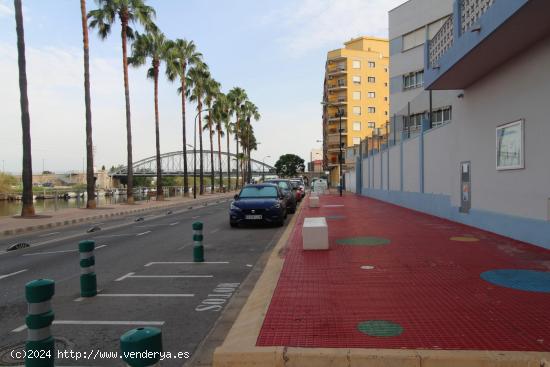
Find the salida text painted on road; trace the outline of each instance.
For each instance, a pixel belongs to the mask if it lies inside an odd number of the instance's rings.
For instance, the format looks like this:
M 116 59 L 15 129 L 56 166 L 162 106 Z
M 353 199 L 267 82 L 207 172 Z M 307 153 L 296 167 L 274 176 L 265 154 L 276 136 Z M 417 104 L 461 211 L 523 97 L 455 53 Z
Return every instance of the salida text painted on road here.
M 207 311 L 218 312 L 222 310 L 225 304 L 235 291 L 239 287 L 240 283 L 222 283 L 217 285 L 215 289 L 194 309 L 199 312 Z

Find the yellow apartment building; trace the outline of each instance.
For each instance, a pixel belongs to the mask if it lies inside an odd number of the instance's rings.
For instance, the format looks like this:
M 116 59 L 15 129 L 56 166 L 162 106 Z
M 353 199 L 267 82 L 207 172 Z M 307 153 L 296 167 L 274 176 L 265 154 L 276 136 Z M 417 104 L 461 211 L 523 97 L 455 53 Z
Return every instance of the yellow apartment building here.
M 330 171 L 330 181 L 333 186 L 338 185 L 340 174 L 338 157 L 340 153 L 340 118 L 339 113 L 341 112 L 342 133 L 341 138 L 342 144 L 343 170 L 354 167 L 354 160 L 345 160 L 346 148 L 357 145 L 368 136 L 372 136 L 373 132 L 378 135 L 387 134 L 389 118 L 389 43 L 387 39 L 368 37 L 359 37 L 344 43 L 345 47 L 328 52 L 325 70 L 323 104 L 323 159 L 325 169 Z

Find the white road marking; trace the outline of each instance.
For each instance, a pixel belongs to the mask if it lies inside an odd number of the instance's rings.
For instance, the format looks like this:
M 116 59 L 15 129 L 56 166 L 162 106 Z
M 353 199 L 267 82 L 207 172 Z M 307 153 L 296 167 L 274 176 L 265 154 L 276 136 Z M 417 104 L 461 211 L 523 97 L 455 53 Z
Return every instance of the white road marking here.
M 201 216 L 193 216 L 192 219 L 196 219 L 200 217 Z
M 250 264 L 245 264 L 247 265 L 245 266 L 250 268 L 254 266 Z
M 193 297 L 196 295 L 192 294 L 99 294 L 96 296 L 103 297 Z
M 40 238 L 45 237 L 51 236 L 57 234 L 61 233 L 59 232 L 54 232 L 45 234 L 39 236 Z
M 65 253 L 78 252 L 78 250 L 77 249 L 73 249 L 71 250 L 62 250 L 58 251 L 42 252 L 32 253 L 28 254 L 24 254 L 21 256 L 26 256 L 45 255 L 52 254 Z M 97 249 L 95 250 L 108 246 L 106 245 L 101 245 L 94 248 Z
M 151 233 L 151 231 L 147 231 L 145 232 L 139 233 L 135 236 L 141 236 L 146 234 Z
M 180 223 L 178 222 L 173 222 L 175 223 L 170 223 L 169 226 L 174 226 Z
M 221 228 L 217 228 L 213 230 L 209 233 L 211 234 L 215 233 L 221 230 L 219 229 Z
M 176 264 L 174 265 L 181 264 L 229 264 L 229 262 L 192 262 L 188 261 L 186 262 L 151 262 L 144 265 L 146 267 L 148 267 L 152 265 L 161 265 Z
M 27 271 L 29 269 L 25 269 L 12 273 L 4 275 L 0 275 L 0 280 L 5 278 L 9 278 L 8 277 L 16 275 Z
M 121 281 L 135 274 L 134 272 L 131 272 L 115 280 L 115 281 L 119 282 L 117 281 Z
M 115 237 L 128 236 L 132 236 L 133 234 L 129 233 L 131 234 L 118 234 L 104 235 L 96 236 L 93 238 L 102 238 Z
M 54 320 L 53 323 L 55 325 L 120 325 L 131 326 L 135 325 L 140 326 L 160 326 L 164 325 L 165 321 L 100 321 L 78 320 Z M 11 331 L 15 333 L 23 331 L 28 328 L 26 325 L 22 325 L 17 328 Z
M 133 275 L 126 277 L 129 278 L 213 278 L 213 275 Z

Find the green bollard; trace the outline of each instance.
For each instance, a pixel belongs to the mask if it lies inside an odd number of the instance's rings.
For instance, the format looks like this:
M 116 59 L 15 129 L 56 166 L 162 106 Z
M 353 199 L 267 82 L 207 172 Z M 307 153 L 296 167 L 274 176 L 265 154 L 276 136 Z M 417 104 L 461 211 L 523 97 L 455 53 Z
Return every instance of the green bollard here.
M 120 337 L 120 346 L 123 360 L 131 367 L 141 367 L 152 366 L 159 362 L 163 348 L 162 347 L 162 335 L 161 330 L 151 327 L 143 327 L 128 331 Z
M 95 241 L 89 240 L 84 240 L 79 243 L 80 262 L 81 272 L 80 281 L 81 293 L 81 297 L 94 297 L 97 293 L 97 284 L 96 275 L 94 271 L 95 260 L 94 251 L 95 245 Z
M 51 299 L 55 292 L 55 281 L 47 279 L 39 279 L 27 283 L 25 287 L 25 294 L 28 305 L 28 314 L 25 321 L 28 330 L 28 334 L 26 343 L 25 364 L 26 367 L 50 367 L 54 366 L 55 350 L 55 342 L 51 335 L 51 325 L 54 319 L 54 314 L 51 309 Z
M 204 262 L 204 248 L 202 244 L 203 238 L 202 229 L 203 231 L 203 223 L 199 221 L 192 223 L 193 233 L 193 239 L 194 243 L 193 250 L 193 262 Z

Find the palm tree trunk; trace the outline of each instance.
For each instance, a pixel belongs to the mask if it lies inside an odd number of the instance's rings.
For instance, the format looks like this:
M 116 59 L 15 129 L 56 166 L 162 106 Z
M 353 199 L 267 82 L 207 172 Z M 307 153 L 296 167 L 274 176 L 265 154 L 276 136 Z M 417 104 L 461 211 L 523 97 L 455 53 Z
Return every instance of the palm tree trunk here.
M 235 130 L 236 150 L 236 158 L 237 162 L 236 167 L 236 188 L 238 191 L 239 185 L 239 138 L 238 140 L 239 134 L 239 129 L 238 120 L 239 122 L 238 113 L 237 116 L 237 120 L 235 126 Z
M 22 177 L 23 187 L 22 206 L 21 217 L 30 217 L 35 215 L 35 210 L 33 204 L 32 177 L 32 163 L 31 146 L 30 123 L 29 105 L 27 91 L 26 61 L 25 52 L 24 30 L 22 8 L 21 0 L 14 0 L 17 38 L 19 77 L 20 98 L 22 133 L 23 157 Z
M 130 109 L 130 102 L 128 70 L 127 49 L 127 37 L 128 15 L 126 14 L 122 16 L 121 22 L 122 26 L 121 33 L 122 42 L 123 62 L 124 83 L 125 95 L 126 119 L 127 141 L 127 204 L 134 204 L 133 191 L 133 171 L 132 148 L 131 116 Z
M 231 189 L 231 167 L 230 148 L 230 136 L 229 125 L 228 125 L 226 134 L 227 142 L 227 166 L 228 178 L 228 182 L 227 187 L 229 192 Z
M 202 195 L 204 194 L 204 185 L 203 164 L 203 150 L 202 129 L 202 104 L 200 98 L 198 99 L 199 119 L 199 125 L 198 129 L 199 133 L 199 149 L 200 153 L 199 176 L 200 176 L 199 181 L 199 194 Z
M 156 190 L 156 197 L 157 201 L 161 201 L 164 199 L 162 181 L 161 159 L 160 152 L 159 120 L 158 99 L 158 84 L 159 64 L 158 60 L 153 60 L 154 78 L 154 94 L 155 116 L 155 127 L 156 149 L 156 173 L 157 177 Z
M 221 132 L 220 128 L 217 128 L 218 148 L 218 155 L 219 173 L 219 177 L 220 191 L 223 192 L 223 186 L 224 188 L 223 181 L 222 167 L 221 148 Z
M 185 96 L 186 86 L 185 71 L 186 67 L 184 64 L 183 69 L 183 76 L 185 76 L 181 78 L 181 86 L 182 90 L 181 94 L 182 98 L 182 114 L 183 148 L 183 161 L 184 169 L 183 167 L 184 173 L 184 195 L 187 196 L 189 195 L 189 185 L 187 163 L 187 154 L 186 131 L 186 115 Z
M 210 144 L 210 148 L 211 168 L 211 193 L 214 193 L 215 187 L 215 182 L 214 163 L 213 142 L 213 133 L 211 115 L 211 111 L 209 111 L 209 128 Z
M 80 0 L 81 10 L 81 18 L 83 34 L 84 64 L 84 76 L 85 98 L 86 137 L 87 167 L 86 175 L 87 189 L 87 201 L 86 208 L 91 209 L 96 208 L 95 193 L 95 183 L 93 166 L 94 166 L 92 131 L 92 119 L 91 108 L 90 85 L 89 58 L 89 45 L 87 21 L 86 3 L 85 0 Z

